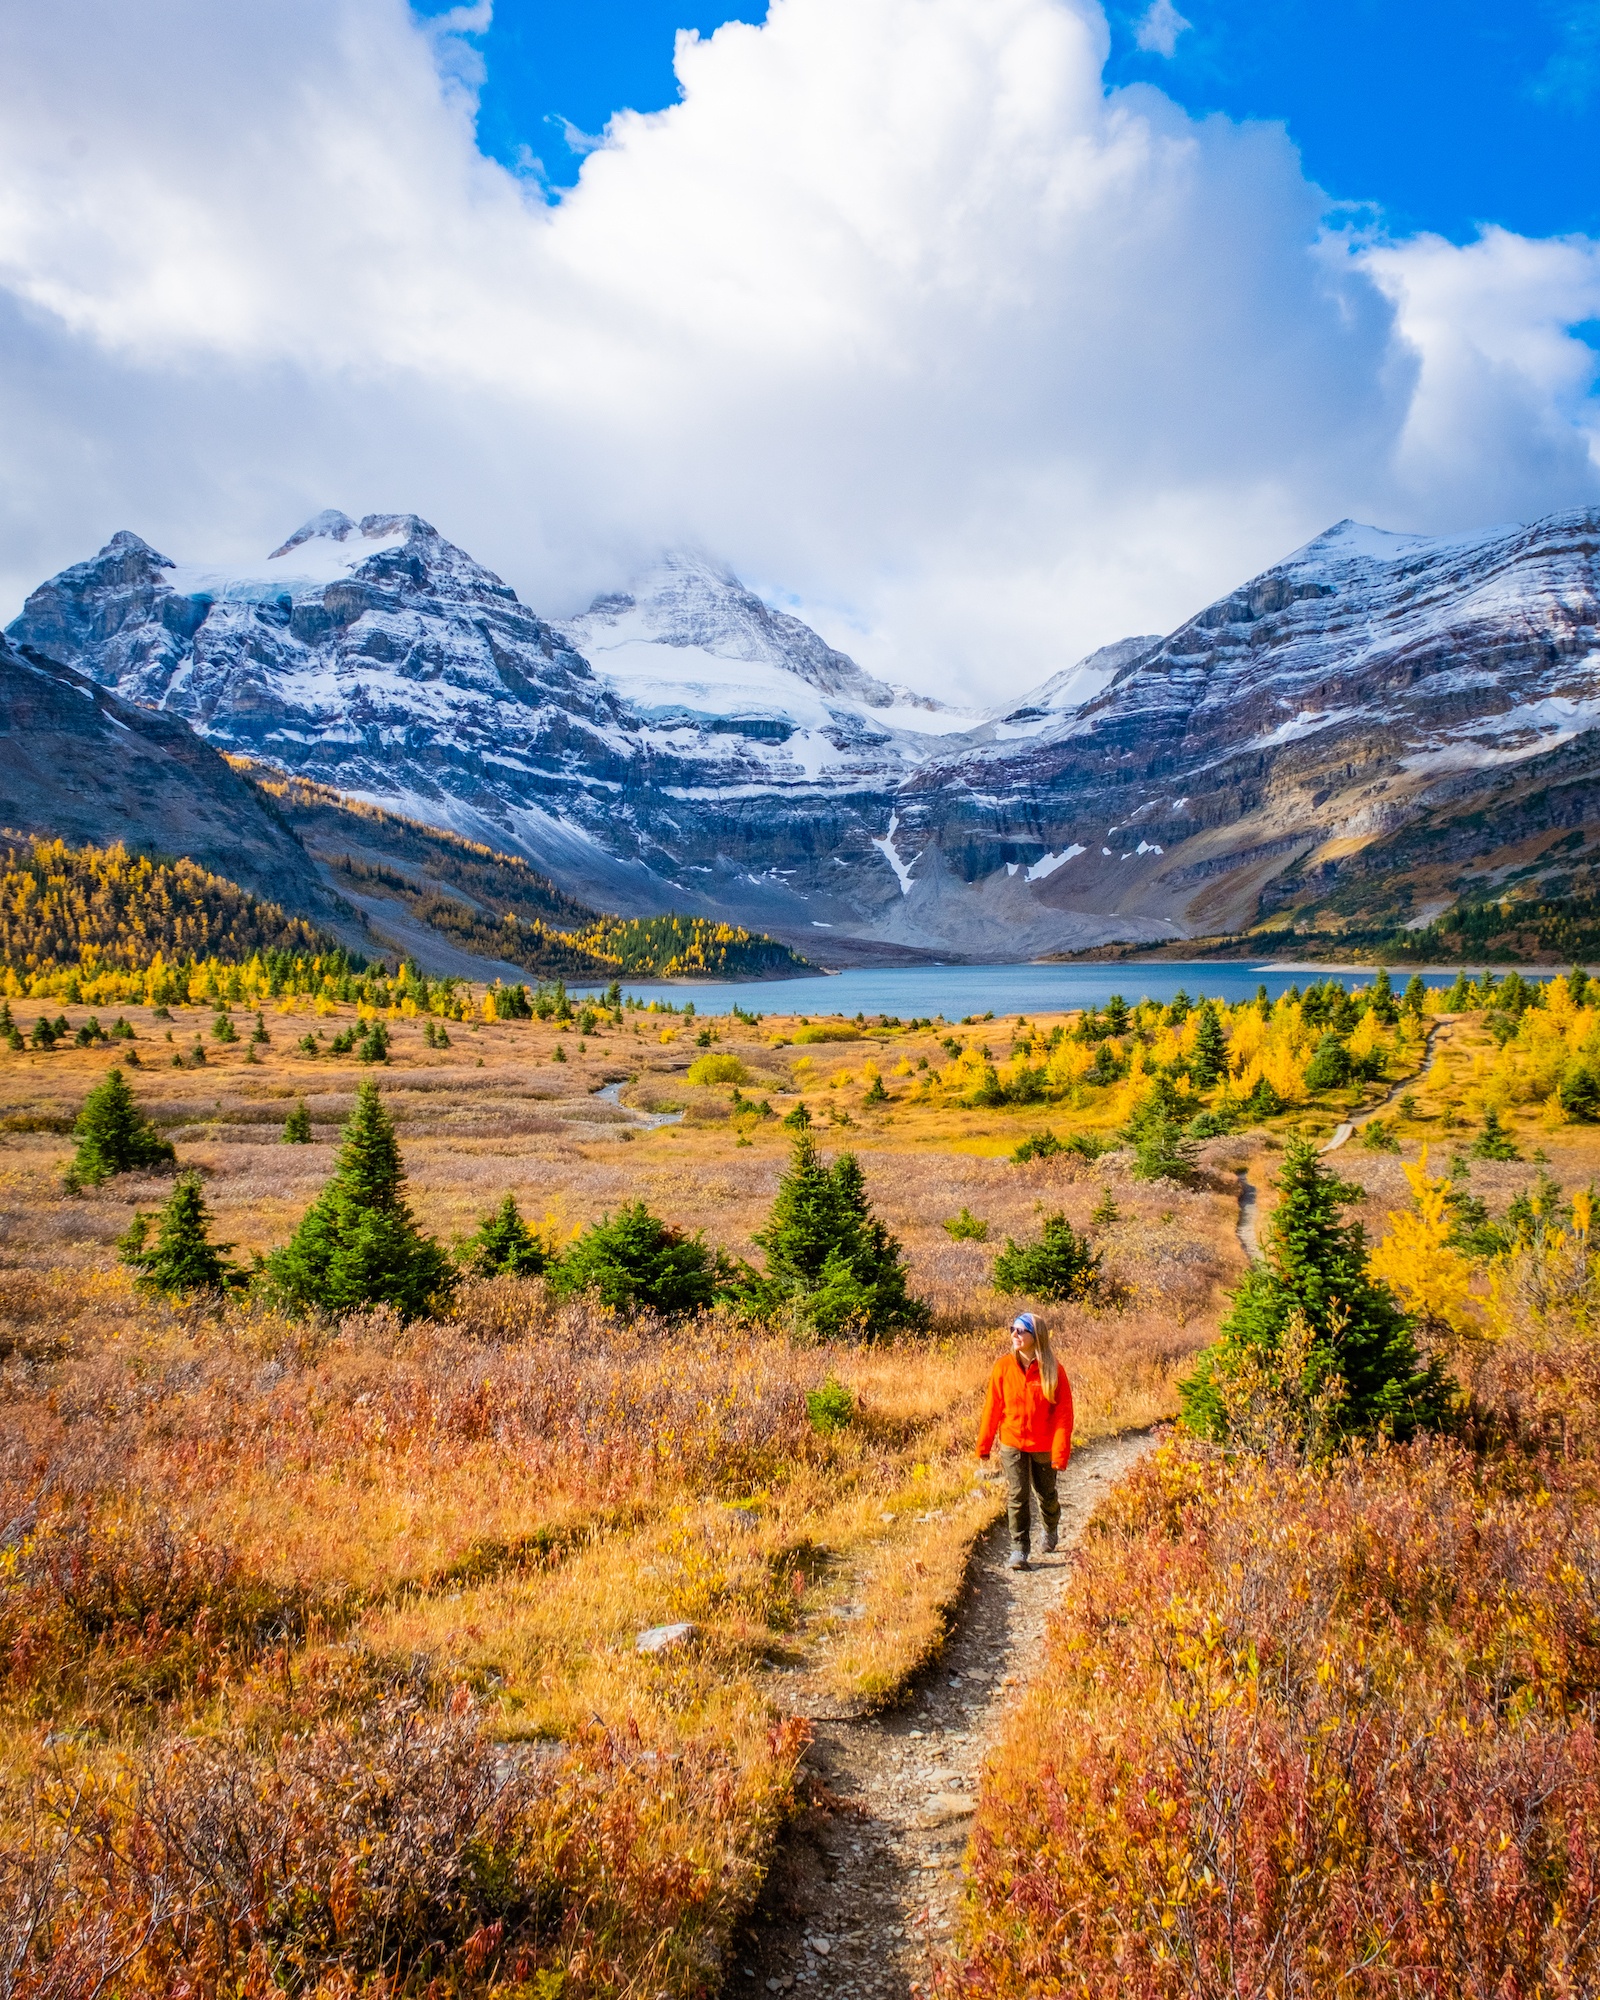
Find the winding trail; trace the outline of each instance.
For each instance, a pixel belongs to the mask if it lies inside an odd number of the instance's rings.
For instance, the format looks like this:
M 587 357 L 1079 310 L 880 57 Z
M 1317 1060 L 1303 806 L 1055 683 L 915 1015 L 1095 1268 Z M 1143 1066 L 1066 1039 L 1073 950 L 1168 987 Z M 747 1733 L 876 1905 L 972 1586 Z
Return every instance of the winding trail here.
M 1020 1575 L 1005 1569 L 1009 1541 L 1003 1516 L 978 1538 L 945 1649 L 913 1683 L 904 1705 L 885 1715 L 855 1719 L 823 1712 L 832 1705 L 797 1675 L 785 1705 L 812 1718 L 816 1736 L 805 1761 L 815 1803 L 790 1822 L 754 1916 L 733 1943 L 724 1993 L 735 1997 L 795 1991 L 825 1994 L 832 2000 L 907 2000 L 925 1980 L 931 1949 L 950 1935 L 962 1882 L 960 1871 L 983 1761 L 1018 1693 L 1037 1672 L 1045 1621 L 1071 1575 L 1070 1553 L 1106 1488 L 1153 1447 L 1151 1433 L 1133 1433 L 1076 1448 L 1061 1482 L 1061 1550 Z
M 1349 1120 L 1340 1122 L 1329 1139 L 1320 1150 L 1323 1155 L 1341 1148 L 1360 1129 L 1377 1117 L 1401 1094 L 1421 1085 L 1437 1059 L 1435 1040 L 1440 1023 L 1434 1022 L 1427 1029 L 1421 1061 L 1412 1073 L 1394 1083 L 1378 1103 Z
M 1236 1227 L 1238 1238 L 1247 1258 L 1253 1263 L 1259 1253 L 1257 1224 L 1259 1191 L 1250 1178 L 1246 1169 L 1241 1166 L 1235 1170 L 1239 1185 L 1239 1214 Z

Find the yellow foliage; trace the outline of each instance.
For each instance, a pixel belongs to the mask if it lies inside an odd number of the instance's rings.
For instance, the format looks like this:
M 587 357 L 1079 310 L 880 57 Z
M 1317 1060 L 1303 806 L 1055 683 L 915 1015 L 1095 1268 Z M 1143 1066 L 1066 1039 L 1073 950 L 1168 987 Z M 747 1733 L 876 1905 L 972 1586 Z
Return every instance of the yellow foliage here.
M 1368 1254 L 1368 1270 L 1395 1292 L 1405 1310 L 1437 1333 L 1444 1332 L 1459 1340 L 1481 1336 L 1485 1328 L 1471 1294 L 1472 1266 L 1450 1239 L 1453 1223 L 1448 1204 L 1449 1180 L 1429 1175 L 1425 1146 L 1417 1163 L 1403 1168 L 1416 1205 L 1411 1213 L 1389 1212 L 1390 1233 Z

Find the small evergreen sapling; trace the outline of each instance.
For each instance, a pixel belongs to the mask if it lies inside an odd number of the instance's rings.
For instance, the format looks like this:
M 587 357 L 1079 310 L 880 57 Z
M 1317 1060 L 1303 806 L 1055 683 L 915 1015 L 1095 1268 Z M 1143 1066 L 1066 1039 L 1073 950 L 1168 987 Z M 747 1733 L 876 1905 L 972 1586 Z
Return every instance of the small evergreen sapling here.
M 1444 1423 L 1451 1385 L 1437 1363 L 1421 1361 L 1410 1323 L 1387 1288 L 1369 1273 L 1362 1227 L 1342 1221 L 1342 1208 L 1360 1197 L 1361 1189 L 1337 1179 L 1306 1141 L 1291 1145 L 1276 1183 L 1281 1197 L 1266 1229 L 1265 1257 L 1253 1265 L 1235 1292 L 1217 1342 L 1203 1353 L 1194 1374 L 1179 1386 L 1184 1422 L 1193 1433 L 1220 1442 L 1231 1442 L 1229 1379 L 1258 1370 L 1282 1371 L 1286 1334 L 1297 1314 L 1310 1331 L 1309 1342 L 1284 1390 L 1312 1404 L 1339 1385 L 1335 1423 L 1341 1435 L 1387 1429 L 1399 1437 Z
M 819 1389 L 807 1390 L 805 1399 L 808 1419 L 814 1431 L 821 1436 L 832 1435 L 846 1428 L 854 1415 L 855 1403 L 853 1392 L 831 1375 Z
M 79 1113 L 73 1130 L 79 1143 L 67 1177 L 69 1188 L 99 1184 L 122 1172 L 173 1165 L 176 1156 L 172 1144 L 160 1136 L 131 1095 L 121 1066 L 112 1066 L 104 1080 L 90 1093 Z
M 538 1238 L 527 1228 L 512 1194 L 508 1190 L 497 1210 L 484 1218 L 475 1234 L 462 1246 L 461 1260 L 472 1274 L 480 1277 L 511 1276 L 536 1276 L 545 1271 L 550 1258 Z
M 1486 1110 L 1482 1129 L 1469 1150 L 1472 1158 L 1501 1161 L 1515 1161 L 1522 1157 L 1511 1136 L 1505 1129 L 1495 1108 L 1491 1106 Z
M 1073 1228 L 1065 1215 L 1058 1212 L 1045 1217 L 1040 1242 L 1022 1247 L 1009 1237 L 995 1264 L 992 1279 L 997 1291 L 1052 1301 L 1081 1300 L 1092 1291 L 1099 1274 L 1100 1258 Z
M 144 1289 L 176 1297 L 197 1292 L 218 1292 L 240 1281 L 241 1273 L 225 1256 L 233 1244 L 213 1244 L 209 1236 L 210 1216 L 204 1201 L 200 1176 L 192 1171 L 180 1175 L 168 1200 L 155 1219 L 137 1212 L 127 1233 L 117 1242 L 121 1261 L 139 1272 L 137 1283 Z M 155 1241 L 149 1242 L 151 1220 L 158 1226 Z
M 860 1167 L 853 1154 L 839 1154 L 831 1168 L 824 1164 L 808 1133 L 800 1132 L 766 1226 L 753 1239 L 766 1253 L 766 1274 L 746 1271 L 740 1289 L 747 1307 L 768 1315 L 787 1310 L 818 1335 L 874 1337 L 898 1328 L 924 1328 L 931 1317 L 925 1303 L 909 1295 L 900 1245 L 870 1208 Z
M 1144 1122 L 1138 1138 L 1133 1173 L 1135 1178 L 1144 1181 L 1168 1180 L 1185 1186 L 1193 1179 L 1195 1168 L 1195 1151 L 1193 1142 L 1186 1137 L 1181 1127 L 1170 1116 L 1161 1115 Z
M 706 1245 L 700 1232 L 691 1236 L 668 1225 L 640 1200 L 592 1224 L 548 1270 L 549 1282 L 558 1293 L 594 1292 L 606 1306 L 621 1310 L 648 1308 L 673 1317 L 709 1309 L 734 1274 L 726 1259 Z
M 1121 1211 L 1115 1199 L 1111 1187 L 1103 1186 L 1101 1199 L 1091 1214 L 1091 1224 L 1097 1228 L 1108 1228 L 1114 1226 L 1121 1218 Z
M 286 1119 L 282 1134 L 282 1142 L 288 1144 L 309 1144 L 312 1140 L 312 1128 L 308 1108 L 303 1099 L 298 1101 Z
M 292 1309 L 343 1312 L 387 1303 L 407 1318 L 418 1317 L 451 1295 L 457 1278 L 442 1247 L 419 1230 L 404 1198 L 405 1174 L 393 1127 L 372 1081 L 360 1084 L 356 1104 L 346 1124 L 334 1172 L 289 1242 L 266 1258 L 264 1268 L 267 1289 Z

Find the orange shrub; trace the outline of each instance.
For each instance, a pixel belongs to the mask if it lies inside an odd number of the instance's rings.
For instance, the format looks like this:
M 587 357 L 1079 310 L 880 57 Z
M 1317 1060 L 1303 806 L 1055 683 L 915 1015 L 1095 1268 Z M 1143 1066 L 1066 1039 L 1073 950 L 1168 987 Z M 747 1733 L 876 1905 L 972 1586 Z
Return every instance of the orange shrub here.
M 991 2000 L 1078 1994 L 1107 2000 L 1177 2000 L 1181 1994 L 1521 1997 L 1593 1991 L 1600 1978 L 1600 1754 L 1589 1710 L 1600 1681 L 1600 1509 L 1584 1458 L 1471 1452 L 1435 1440 L 1348 1458 L 1321 1470 L 1224 1460 L 1193 1444 L 1167 1443 L 1113 1498 L 1083 1554 L 1067 1607 L 1049 1633 L 1047 1661 L 989 1768 L 973 1843 L 971 1902 L 957 1957 L 940 1974 L 940 1991 Z

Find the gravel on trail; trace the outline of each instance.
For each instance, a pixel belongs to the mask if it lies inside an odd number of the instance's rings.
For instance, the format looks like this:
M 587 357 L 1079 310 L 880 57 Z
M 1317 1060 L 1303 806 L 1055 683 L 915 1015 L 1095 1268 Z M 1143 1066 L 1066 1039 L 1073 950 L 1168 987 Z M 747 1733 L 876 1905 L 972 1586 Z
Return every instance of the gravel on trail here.
M 944 1649 L 911 1685 L 901 1706 L 874 1716 L 848 1718 L 798 1671 L 779 1696 L 786 1708 L 812 1717 L 815 1736 L 804 1763 L 810 1802 L 788 1825 L 753 1916 L 733 1940 L 722 1993 L 736 2000 L 778 1993 L 829 1995 L 831 2000 L 907 2000 L 924 1989 L 932 1959 L 951 1937 L 963 1885 L 962 1866 L 984 1758 L 1000 1730 L 1007 1707 L 1038 1672 L 1045 1621 L 1072 1576 L 1071 1551 L 1106 1489 L 1154 1445 L 1153 1433 L 1135 1433 L 1082 1445 L 1061 1480 L 1061 1548 L 1050 1557 L 1035 1552 L 1029 1572 L 1010 1572 L 1004 1517 L 978 1538 Z

